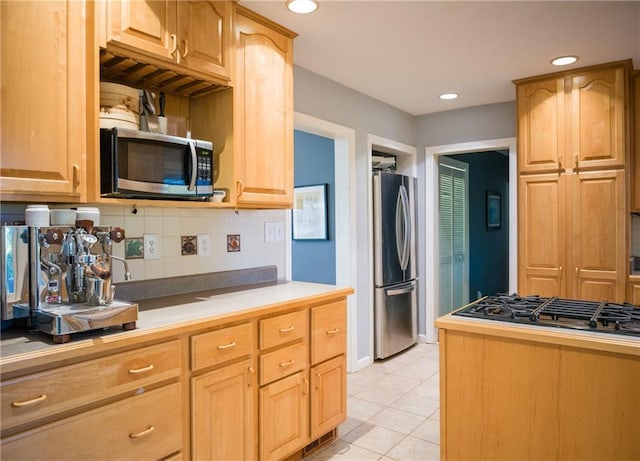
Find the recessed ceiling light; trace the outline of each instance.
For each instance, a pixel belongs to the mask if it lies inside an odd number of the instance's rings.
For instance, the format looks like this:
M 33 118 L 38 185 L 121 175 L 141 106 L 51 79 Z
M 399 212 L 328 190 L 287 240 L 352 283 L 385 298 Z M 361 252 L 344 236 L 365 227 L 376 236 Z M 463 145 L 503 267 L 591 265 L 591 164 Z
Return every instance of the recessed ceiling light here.
M 550 62 L 554 65 L 559 66 L 563 66 L 575 63 L 578 59 L 578 57 L 576 56 L 562 56 L 555 58 Z
M 318 3 L 314 0 L 287 0 L 286 5 L 288 9 L 292 12 L 300 14 L 305 14 L 313 12 L 318 8 Z
M 445 100 L 449 100 L 456 99 L 460 96 L 456 93 L 444 93 L 439 96 L 440 99 Z

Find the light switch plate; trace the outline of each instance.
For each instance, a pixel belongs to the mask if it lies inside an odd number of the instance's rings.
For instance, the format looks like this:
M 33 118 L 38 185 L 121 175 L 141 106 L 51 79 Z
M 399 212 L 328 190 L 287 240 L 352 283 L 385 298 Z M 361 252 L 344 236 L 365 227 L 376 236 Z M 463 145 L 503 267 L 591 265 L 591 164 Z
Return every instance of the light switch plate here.
M 264 227 L 264 241 L 267 242 L 273 242 L 275 239 L 275 223 L 271 222 L 265 222 Z
M 143 234 L 144 248 L 144 259 L 148 260 L 153 259 L 160 259 L 160 251 L 159 234 Z
M 284 223 L 282 222 L 275 222 L 274 225 L 275 241 L 280 242 L 284 241 Z
M 211 256 L 211 239 L 209 234 L 201 234 L 197 236 L 197 250 L 198 256 Z

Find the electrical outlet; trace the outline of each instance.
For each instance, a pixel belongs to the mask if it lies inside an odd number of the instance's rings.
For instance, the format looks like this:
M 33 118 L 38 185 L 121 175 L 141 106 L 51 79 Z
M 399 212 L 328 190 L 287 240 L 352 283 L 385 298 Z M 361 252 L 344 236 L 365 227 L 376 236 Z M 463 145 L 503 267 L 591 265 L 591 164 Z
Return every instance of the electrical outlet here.
M 264 241 L 267 242 L 273 242 L 275 239 L 275 226 L 273 222 L 265 222 L 264 227 Z
M 143 234 L 144 248 L 144 259 L 160 259 L 160 251 L 159 234 Z
M 211 256 L 211 243 L 209 234 L 202 234 L 197 236 L 197 252 L 198 256 Z
M 282 222 L 275 222 L 274 225 L 275 241 L 279 242 L 284 241 L 284 223 Z

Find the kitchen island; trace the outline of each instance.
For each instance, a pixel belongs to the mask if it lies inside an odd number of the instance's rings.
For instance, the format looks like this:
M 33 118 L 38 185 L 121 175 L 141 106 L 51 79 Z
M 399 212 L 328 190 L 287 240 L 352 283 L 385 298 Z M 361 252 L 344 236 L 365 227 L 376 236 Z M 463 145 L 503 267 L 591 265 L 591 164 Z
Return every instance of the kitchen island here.
M 462 317 L 450 314 L 435 320 L 439 331 L 441 423 L 441 460 L 599 460 L 640 460 L 640 445 L 637 440 L 640 428 L 640 339 L 623 335 L 567 330 L 557 328 Z
M 139 301 L 138 329 L 131 331 L 111 330 L 74 337 L 68 344 L 54 344 L 45 335 L 22 332 L 3 333 L 0 348 L 2 419 L 2 459 L 22 459 L 27 452 L 35 459 L 57 459 L 63 452 L 65 459 L 277 459 L 294 454 L 319 439 L 326 440 L 346 417 L 346 297 L 354 291 L 350 288 L 299 282 L 289 282 L 234 291 L 200 292 Z M 77 437 L 90 427 L 92 437 Z M 288 416 L 286 421 L 277 420 L 284 410 Z

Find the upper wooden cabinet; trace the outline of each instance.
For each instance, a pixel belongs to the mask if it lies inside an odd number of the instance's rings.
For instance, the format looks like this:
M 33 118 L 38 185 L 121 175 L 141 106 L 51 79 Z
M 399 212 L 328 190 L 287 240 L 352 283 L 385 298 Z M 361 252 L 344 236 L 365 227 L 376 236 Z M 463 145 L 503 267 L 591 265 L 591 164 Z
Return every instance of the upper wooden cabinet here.
M 222 78 L 226 80 L 230 80 L 233 23 L 232 2 L 222 1 L 132 0 L 110 0 L 107 4 L 106 25 L 106 48 L 121 54 L 150 58 L 152 64 L 178 64 L 188 72 L 207 74 Z
M 0 2 L 0 79 L 2 86 L 0 101 L 1 128 L 0 133 L 0 188 L 4 200 L 78 202 L 83 200 L 85 188 L 84 163 L 87 152 L 87 90 L 95 74 L 88 65 L 87 38 L 93 31 L 87 28 L 86 18 L 93 15 L 93 2 L 62 1 L 42 2 Z
M 518 152 L 519 172 L 537 172 L 556 171 L 561 170 L 565 154 L 564 93 L 564 79 L 560 77 L 553 77 L 546 79 L 522 84 L 517 86 L 517 104 L 519 117 L 518 124 Z
M 237 6 L 236 25 L 236 60 L 234 92 L 234 169 L 236 180 L 237 205 L 247 207 L 291 207 L 293 192 L 293 40 L 295 34 L 242 7 Z
M 628 118 L 627 114 L 628 88 L 630 60 L 576 70 L 570 72 L 517 80 L 518 133 L 519 173 L 559 171 L 569 169 L 586 169 L 617 168 L 626 166 Z

